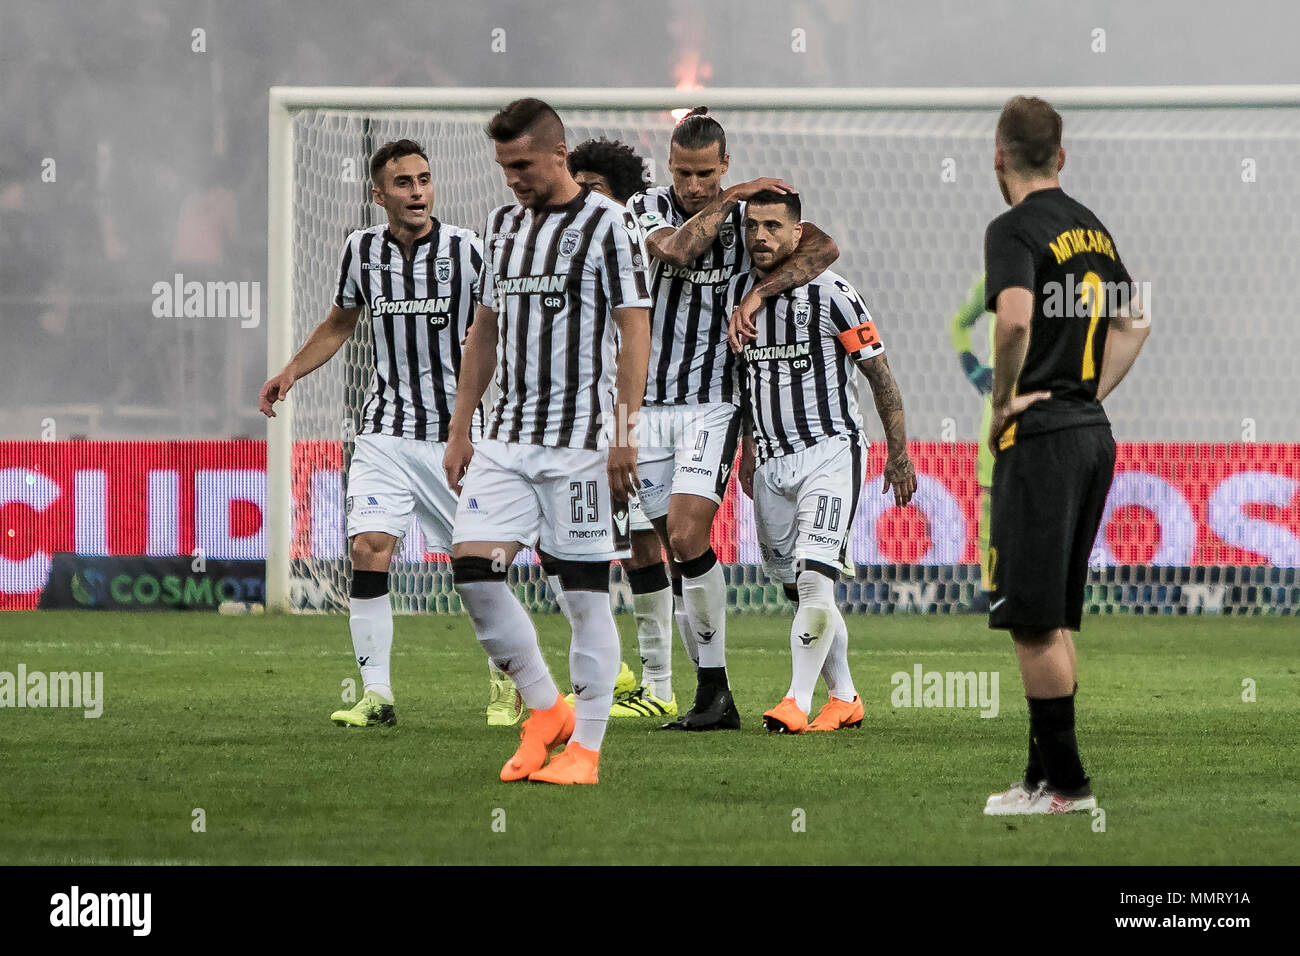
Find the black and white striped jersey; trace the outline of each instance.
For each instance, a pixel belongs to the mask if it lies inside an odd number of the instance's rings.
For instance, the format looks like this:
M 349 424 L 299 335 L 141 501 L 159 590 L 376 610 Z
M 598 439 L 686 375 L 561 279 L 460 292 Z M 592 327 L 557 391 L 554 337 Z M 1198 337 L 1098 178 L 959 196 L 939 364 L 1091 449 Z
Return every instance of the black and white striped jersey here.
M 672 405 L 702 403 L 735 403 L 734 358 L 726 342 L 729 313 L 720 306 L 728 281 L 751 268 L 743 233 L 745 202 L 740 202 L 721 226 L 711 247 L 690 266 L 679 267 L 651 259 L 650 278 L 654 304 L 651 320 L 651 346 L 644 405 Z M 663 228 L 681 227 L 688 219 L 670 187 L 654 187 L 634 196 L 627 202 L 645 236 Z
M 754 317 L 756 338 L 745 346 L 739 369 L 741 405 L 752 421 L 758 461 L 790 454 L 837 435 L 856 435 L 860 430 L 854 359 L 871 357 L 885 351 L 870 315 L 856 289 L 835 273 L 828 270 L 806 284 L 768 299 Z M 751 273 L 733 279 L 726 292 L 727 308 L 733 308 L 759 279 Z
M 370 311 L 374 351 L 374 370 L 358 433 L 390 435 L 429 441 L 446 441 L 453 410 L 461 361 L 461 344 L 471 323 L 478 298 L 483 246 L 474 231 L 433 220 L 431 232 L 416 240 L 409 260 L 383 224 L 352 232 L 345 243 L 334 304 L 349 309 L 364 304 Z
M 614 413 L 617 348 L 613 309 L 650 307 L 645 258 L 638 224 L 624 207 L 601 194 L 585 190 L 570 202 L 535 212 L 515 203 L 496 208 L 487 219 L 482 303 L 497 311 L 499 318 L 497 383 L 500 394 L 488 418 L 488 437 L 514 443 L 596 450 L 608 446 L 603 425 Z

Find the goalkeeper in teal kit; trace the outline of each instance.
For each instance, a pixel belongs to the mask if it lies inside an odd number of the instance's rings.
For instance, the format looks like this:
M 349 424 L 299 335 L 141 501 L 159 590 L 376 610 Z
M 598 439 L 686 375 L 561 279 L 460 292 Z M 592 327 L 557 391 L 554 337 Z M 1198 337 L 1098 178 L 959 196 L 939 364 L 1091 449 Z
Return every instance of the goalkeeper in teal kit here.
M 988 608 L 990 502 L 994 458 L 987 442 L 991 418 L 992 367 L 994 356 L 994 314 L 985 312 L 985 280 L 982 275 L 974 285 L 967 299 L 953 316 L 951 333 L 953 346 L 957 352 L 964 375 L 983 397 L 983 410 L 978 441 L 977 478 L 980 489 L 978 533 L 981 583 L 973 609 L 977 613 L 986 613 Z M 982 364 L 972 350 L 972 330 L 984 315 L 988 315 L 988 363 Z

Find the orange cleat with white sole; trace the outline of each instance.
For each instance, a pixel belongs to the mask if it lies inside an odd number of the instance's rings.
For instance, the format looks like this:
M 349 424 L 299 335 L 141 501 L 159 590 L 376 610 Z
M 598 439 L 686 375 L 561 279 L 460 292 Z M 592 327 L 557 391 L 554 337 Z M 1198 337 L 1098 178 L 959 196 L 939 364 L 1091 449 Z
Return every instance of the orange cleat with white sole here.
M 546 767 L 530 774 L 528 779 L 533 782 L 541 782 L 562 785 L 585 784 L 598 784 L 598 775 L 599 751 L 592 751 L 572 741 Z
M 557 694 L 556 703 L 546 710 L 534 710 L 529 718 L 522 725 L 521 744 L 515 753 L 503 767 L 500 776 L 502 780 L 508 782 L 526 779 L 545 765 L 549 752 L 569 740 L 575 726 L 575 711 L 561 696 Z
M 775 707 L 764 713 L 763 718 L 764 725 L 769 733 L 790 734 L 802 734 L 808 726 L 808 714 L 799 708 L 794 698 L 786 697 Z
M 832 731 L 845 728 L 860 728 L 864 718 L 864 710 L 860 696 L 855 695 L 854 701 L 848 702 L 831 697 L 808 726 L 806 731 L 813 732 Z

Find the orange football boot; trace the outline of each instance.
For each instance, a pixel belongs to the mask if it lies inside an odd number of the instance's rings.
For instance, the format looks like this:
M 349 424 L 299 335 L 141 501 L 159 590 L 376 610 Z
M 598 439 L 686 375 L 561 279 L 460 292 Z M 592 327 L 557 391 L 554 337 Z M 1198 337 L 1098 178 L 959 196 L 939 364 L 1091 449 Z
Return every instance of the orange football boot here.
M 564 785 L 598 783 L 598 775 L 599 751 L 593 751 L 571 741 L 546 767 L 530 774 L 528 779 L 533 782 L 541 782 Z
M 808 725 L 808 715 L 799 708 L 794 698 L 786 697 L 775 707 L 763 714 L 764 727 L 771 733 L 792 734 L 802 734 Z
M 569 740 L 575 726 L 575 711 L 558 693 L 555 704 L 545 710 L 535 710 L 522 726 L 520 747 L 501 770 L 500 778 L 506 782 L 522 780 L 543 767 L 550 751 Z
M 807 727 L 808 732 L 832 731 L 848 727 L 859 728 L 863 722 L 864 710 L 860 695 L 856 695 L 851 703 L 832 697 L 828 701 L 820 710 L 816 717 Z

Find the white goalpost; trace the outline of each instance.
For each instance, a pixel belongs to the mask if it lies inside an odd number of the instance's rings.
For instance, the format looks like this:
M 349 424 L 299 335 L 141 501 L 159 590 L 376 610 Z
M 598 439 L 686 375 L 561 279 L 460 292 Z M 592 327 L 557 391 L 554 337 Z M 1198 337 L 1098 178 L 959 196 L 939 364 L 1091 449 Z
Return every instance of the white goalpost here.
M 942 461 L 950 443 L 976 441 L 982 401 L 960 372 L 950 339 L 950 318 L 982 271 L 983 229 L 1004 207 L 992 173 L 994 123 L 1005 100 L 1021 92 L 1044 96 L 1064 115 L 1067 158 L 1062 184 L 1110 225 L 1134 279 L 1150 284 L 1161 323 L 1141 368 L 1107 406 L 1119 441 L 1240 444 L 1245 418 L 1263 441 L 1295 441 L 1300 409 L 1291 369 L 1300 341 L 1290 286 L 1300 204 L 1300 85 L 1136 88 L 792 90 L 322 88 L 274 87 L 269 95 L 268 370 L 277 373 L 329 309 L 344 238 L 384 214 L 369 201 L 368 153 L 393 138 L 415 138 L 429 153 L 435 189 L 433 213 L 441 220 L 481 231 L 489 209 L 511 199 L 482 128 L 491 114 L 513 99 L 535 95 L 554 106 L 566 121 L 570 147 L 598 135 L 621 140 L 653 163 L 656 183 L 668 183 L 666 162 L 673 110 L 706 104 L 726 128 L 732 161 L 727 183 L 771 174 L 792 181 L 802 194 L 804 216 L 836 238 L 842 256 L 834 268 L 858 287 L 878 321 L 907 405 L 908 433 Z M 369 328 L 365 319 L 344 352 L 295 385 L 267 429 L 266 596 L 269 610 L 339 610 L 347 607 L 343 498 L 349 442 L 369 383 Z M 974 475 L 923 480 L 918 505 L 934 523 L 915 564 L 929 568 L 969 568 L 969 515 L 956 488 Z M 452 611 L 459 609 L 444 565 L 426 560 L 417 530 L 405 540 L 392 587 L 397 610 Z M 733 606 L 764 608 L 780 599 L 761 577 L 747 502 L 741 496 L 718 517 L 734 528 Z M 964 572 L 925 572 L 917 580 L 938 585 L 937 610 L 953 609 L 969 597 L 974 578 Z M 860 568 L 889 564 L 874 538 L 880 513 L 860 512 L 853 548 Z M 548 600 L 540 586 L 518 578 L 532 607 Z M 1173 564 L 1207 553 L 1193 540 Z M 880 429 L 868 413 L 865 427 L 877 439 Z M 860 599 L 874 580 L 864 571 Z

